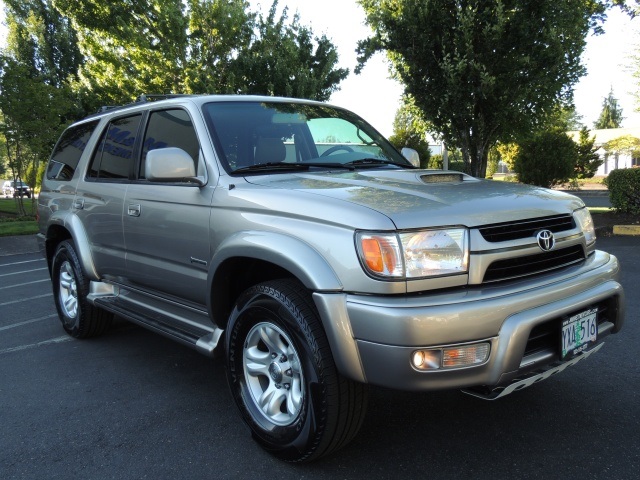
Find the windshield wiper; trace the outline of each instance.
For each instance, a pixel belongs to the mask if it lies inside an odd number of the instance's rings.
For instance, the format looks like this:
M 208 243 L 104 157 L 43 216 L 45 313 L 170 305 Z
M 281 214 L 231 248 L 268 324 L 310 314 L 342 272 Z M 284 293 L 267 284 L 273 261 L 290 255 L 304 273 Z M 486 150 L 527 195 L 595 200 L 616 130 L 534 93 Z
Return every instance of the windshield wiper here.
M 275 170 L 308 170 L 309 166 L 305 164 L 300 163 L 280 162 L 267 162 L 254 165 L 250 165 L 243 167 L 238 168 L 233 171 L 233 173 L 247 173 L 264 171 Z

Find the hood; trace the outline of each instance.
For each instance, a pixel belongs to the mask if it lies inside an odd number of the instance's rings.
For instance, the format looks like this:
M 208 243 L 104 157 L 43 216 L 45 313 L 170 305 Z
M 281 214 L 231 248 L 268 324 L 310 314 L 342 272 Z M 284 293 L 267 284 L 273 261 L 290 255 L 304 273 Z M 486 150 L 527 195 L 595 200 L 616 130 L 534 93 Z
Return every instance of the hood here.
M 570 213 L 584 205 L 580 198 L 561 192 L 508 182 L 481 180 L 456 172 L 445 172 L 437 170 L 382 170 L 378 169 L 346 172 L 324 172 L 246 177 L 247 181 L 253 184 L 272 188 L 297 191 L 359 205 L 376 211 L 390 218 L 399 229 L 405 229 L 435 226 L 463 225 L 469 227 L 560 214 Z

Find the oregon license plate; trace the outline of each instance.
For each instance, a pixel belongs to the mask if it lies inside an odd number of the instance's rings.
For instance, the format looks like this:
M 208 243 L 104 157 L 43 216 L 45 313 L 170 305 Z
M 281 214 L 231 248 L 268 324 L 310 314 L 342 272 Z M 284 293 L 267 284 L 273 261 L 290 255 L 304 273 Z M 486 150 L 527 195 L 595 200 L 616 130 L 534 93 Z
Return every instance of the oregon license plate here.
M 597 308 L 593 308 L 579 313 L 563 321 L 562 326 L 561 338 L 562 344 L 562 358 L 564 359 L 566 356 L 576 354 L 587 349 L 590 343 L 594 343 L 597 338 Z

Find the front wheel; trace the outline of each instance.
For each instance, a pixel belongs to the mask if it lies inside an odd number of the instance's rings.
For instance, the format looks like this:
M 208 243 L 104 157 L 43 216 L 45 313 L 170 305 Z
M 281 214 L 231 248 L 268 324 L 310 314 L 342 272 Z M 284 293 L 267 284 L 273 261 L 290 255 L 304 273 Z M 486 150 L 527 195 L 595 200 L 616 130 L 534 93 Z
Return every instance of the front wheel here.
M 244 420 L 251 429 L 254 439 L 265 449 L 281 459 L 292 462 L 313 460 L 345 446 L 358 432 L 366 411 L 367 389 L 365 385 L 345 379 L 337 371 L 325 333 L 310 295 L 302 285 L 293 280 L 284 279 L 253 286 L 241 295 L 231 315 L 226 335 L 226 366 L 231 392 Z
M 100 335 L 111 325 L 113 314 L 92 305 L 86 299 L 89 289 L 89 281 L 84 274 L 72 241 L 62 241 L 58 247 L 52 261 L 52 280 L 55 305 L 64 330 L 74 338 L 87 338 Z

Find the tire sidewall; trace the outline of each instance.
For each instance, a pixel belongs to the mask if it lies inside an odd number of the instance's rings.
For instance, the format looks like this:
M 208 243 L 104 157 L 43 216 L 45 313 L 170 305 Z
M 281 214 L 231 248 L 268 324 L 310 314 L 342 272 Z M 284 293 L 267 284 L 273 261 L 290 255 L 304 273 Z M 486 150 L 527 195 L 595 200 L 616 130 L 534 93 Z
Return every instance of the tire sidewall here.
M 70 335 L 78 338 L 81 334 L 81 329 L 83 310 L 83 304 L 82 300 L 87 292 L 84 292 L 84 279 L 73 244 L 69 241 L 64 241 L 58 247 L 52 261 L 52 281 L 55 305 L 64 330 Z M 61 305 L 60 292 L 60 275 L 61 267 L 65 261 L 69 263 L 76 283 L 78 298 L 78 303 L 77 312 L 75 318 L 69 316 Z
M 308 328 L 295 306 L 286 301 L 287 297 L 274 289 L 259 285 L 250 289 L 242 295 L 231 315 L 226 340 L 227 348 L 225 358 L 227 375 L 232 395 L 245 422 L 250 428 L 255 439 L 265 448 L 286 459 L 288 450 L 294 458 L 320 440 L 323 422 L 317 414 L 322 411 L 324 392 L 323 379 L 319 373 L 322 369 L 314 349 L 315 341 L 308 333 Z M 304 380 L 304 396 L 298 417 L 290 424 L 284 427 L 271 422 L 261 413 L 253 400 L 246 384 L 243 365 L 243 349 L 248 333 L 254 325 L 265 322 L 272 323 L 286 333 L 298 354 Z

